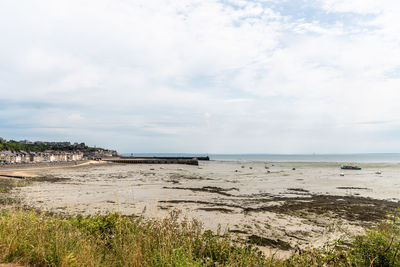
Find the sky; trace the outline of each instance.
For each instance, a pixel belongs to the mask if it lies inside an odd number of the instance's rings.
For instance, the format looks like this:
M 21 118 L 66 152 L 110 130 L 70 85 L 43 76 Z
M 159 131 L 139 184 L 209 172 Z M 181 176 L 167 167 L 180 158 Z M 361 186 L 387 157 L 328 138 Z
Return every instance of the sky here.
M 1 0 L 0 5 L 0 136 L 6 139 L 83 142 L 124 152 L 249 153 L 337 153 L 400 152 L 400 0 L 247 0 L 57 0 Z

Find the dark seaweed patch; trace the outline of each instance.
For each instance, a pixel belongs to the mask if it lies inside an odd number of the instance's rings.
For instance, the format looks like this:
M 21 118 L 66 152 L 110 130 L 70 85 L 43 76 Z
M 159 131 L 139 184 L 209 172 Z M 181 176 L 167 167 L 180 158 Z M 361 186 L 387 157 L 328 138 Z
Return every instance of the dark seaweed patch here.
M 203 192 L 214 193 L 226 196 L 235 196 L 231 194 L 226 192 L 226 191 L 237 190 L 237 191 L 240 189 L 236 188 L 223 188 L 211 186 L 205 186 L 200 188 L 181 187 L 162 187 L 165 189 L 173 189 L 184 190 L 188 190 L 196 192 Z
M 45 176 L 41 177 L 37 177 L 28 179 L 31 181 L 42 182 L 49 182 L 53 183 L 67 181 L 72 179 L 70 178 L 57 177 L 51 176 Z
M 234 210 L 225 208 L 217 207 L 216 208 L 210 207 L 204 207 L 202 208 L 198 208 L 198 210 L 209 211 L 216 211 L 224 213 L 230 213 L 234 212 Z
M 363 190 L 372 190 L 370 188 L 360 187 L 335 187 L 338 189 L 348 189 Z
M 255 235 L 252 235 L 248 237 L 249 244 L 250 243 L 255 244 L 261 246 L 267 246 L 275 248 L 278 248 L 282 250 L 289 250 L 292 248 L 290 244 L 286 242 L 279 239 L 275 240 Z
M 289 188 L 286 190 L 290 191 L 299 192 L 308 192 L 310 191 L 302 188 Z

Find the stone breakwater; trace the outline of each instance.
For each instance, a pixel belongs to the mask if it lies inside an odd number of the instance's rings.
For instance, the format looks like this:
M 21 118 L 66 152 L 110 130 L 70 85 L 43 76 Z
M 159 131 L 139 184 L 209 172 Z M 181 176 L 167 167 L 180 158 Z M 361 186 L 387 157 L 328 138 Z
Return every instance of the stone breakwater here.
M 103 159 L 106 161 L 115 163 L 130 164 L 176 164 L 195 165 L 199 165 L 198 160 L 197 158 L 188 159 L 178 158 L 114 158 L 110 159 Z

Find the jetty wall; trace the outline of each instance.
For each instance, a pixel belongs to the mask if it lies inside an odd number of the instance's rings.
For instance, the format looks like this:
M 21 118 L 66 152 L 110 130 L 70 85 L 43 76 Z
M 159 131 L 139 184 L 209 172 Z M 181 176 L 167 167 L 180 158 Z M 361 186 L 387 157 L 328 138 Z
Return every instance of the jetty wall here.
M 165 158 L 166 159 L 154 158 L 112 158 L 110 159 L 103 159 L 106 161 L 115 163 L 132 164 L 178 164 L 195 165 L 199 165 L 198 161 L 196 158 L 186 159 L 179 159 L 173 158 L 169 159 Z

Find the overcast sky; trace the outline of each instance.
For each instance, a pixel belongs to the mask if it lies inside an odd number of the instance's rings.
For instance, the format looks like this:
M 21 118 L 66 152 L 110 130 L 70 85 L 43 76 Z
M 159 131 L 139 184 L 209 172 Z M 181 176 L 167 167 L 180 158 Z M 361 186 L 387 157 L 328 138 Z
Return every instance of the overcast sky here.
M 11 139 L 74 141 L 116 149 L 121 152 L 191 152 L 214 153 L 315 153 L 390 152 L 400 152 L 400 0 L 252 0 L 85 0 L 0 0 L 0 137 Z

